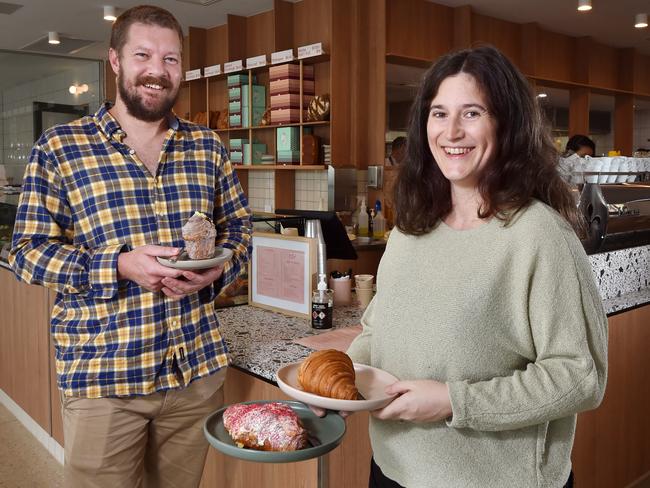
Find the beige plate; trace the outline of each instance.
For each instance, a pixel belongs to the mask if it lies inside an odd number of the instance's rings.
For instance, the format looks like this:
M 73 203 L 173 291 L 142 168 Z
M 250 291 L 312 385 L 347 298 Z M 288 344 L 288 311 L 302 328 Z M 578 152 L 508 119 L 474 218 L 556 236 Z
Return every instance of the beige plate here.
M 188 259 L 187 254 L 183 253 L 178 260 L 174 262 L 168 259 L 157 257 L 158 262 L 162 265 L 178 269 L 187 270 L 194 270 L 211 268 L 230 260 L 233 254 L 233 250 L 226 248 L 217 248 L 213 257 L 209 259 L 197 260 L 192 260 Z
M 304 403 L 323 408 L 338 411 L 355 411 L 374 410 L 384 407 L 395 397 L 386 395 L 385 390 L 386 386 L 398 381 L 394 376 L 383 370 L 365 365 L 354 363 L 354 367 L 356 375 L 356 385 L 364 400 L 342 400 L 325 397 L 306 392 L 300 386 L 297 379 L 300 363 L 294 363 L 280 369 L 276 374 L 278 385 L 283 392 L 289 396 Z

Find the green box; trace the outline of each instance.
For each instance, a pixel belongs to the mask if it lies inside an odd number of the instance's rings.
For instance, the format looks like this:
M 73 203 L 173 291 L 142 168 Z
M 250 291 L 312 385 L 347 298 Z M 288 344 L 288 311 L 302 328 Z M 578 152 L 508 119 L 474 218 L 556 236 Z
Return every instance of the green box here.
M 248 143 L 250 141 L 246 138 L 232 138 L 234 139 L 230 139 L 230 149 L 233 150 L 242 151 L 243 145 Z
M 238 85 L 242 85 L 246 83 L 248 83 L 248 75 L 246 74 L 234 74 L 232 75 L 228 75 L 227 82 L 228 87 L 230 87 Z M 254 75 L 252 80 L 254 84 L 256 80 L 256 79 Z
M 278 154 L 282 151 L 299 151 L 300 139 L 300 127 L 281 127 L 276 130 L 276 143 Z
M 252 144 L 248 143 L 243 145 L 243 158 L 244 164 L 262 164 L 262 157 L 266 152 L 266 144 L 258 143 L 254 143 Z M 251 153 L 251 145 L 252 147 L 252 156 Z
M 243 163 L 243 155 L 241 151 L 231 150 L 230 155 L 230 160 L 232 163 L 236 163 L 240 164 Z
M 250 121 L 252 126 L 261 126 L 261 121 L 265 111 L 265 107 L 256 107 L 254 106 L 252 110 L 252 121 Z M 245 106 L 242 109 L 241 115 L 242 127 L 249 127 L 249 107 Z
M 240 113 L 242 108 L 241 101 L 237 100 L 238 101 L 230 101 L 229 104 L 229 113 L 232 114 L 236 113 Z
M 239 86 L 229 87 L 228 92 L 229 97 L 229 101 L 240 100 L 241 100 L 241 85 Z
M 252 85 L 252 91 L 250 94 L 252 101 L 252 107 L 266 107 L 266 90 L 265 86 L 261 85 Z M 242 85 L 241 98 L 242 106 L 247 107 L 249 106 L 249 84 Z
M 241 114 L 230 114 L 229 117 L 229 127 L 241 127 L 242 125 L 242 118 Z

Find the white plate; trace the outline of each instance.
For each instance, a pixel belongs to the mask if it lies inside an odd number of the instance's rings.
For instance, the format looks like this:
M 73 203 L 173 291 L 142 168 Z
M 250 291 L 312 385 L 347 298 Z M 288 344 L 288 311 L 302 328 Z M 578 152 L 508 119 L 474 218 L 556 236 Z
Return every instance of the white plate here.
M 329 398 L 306 392 L 301 387 L 298 381 L 298 372 L 301 362 L 288 365 L 280 369 L 276 374 L 278 385 L 283 392 L 289 396 L 304 403 L 326 409 L 338 411 L 360 411 L 380 409 L 388 404 L 396 395 L 390 396 L 385 393 L 385 387 L 399 380 L 391 374 L 380 369 L 361 364 L 354 363 L 356 378 L 355 383 L 364 400 L 344 400 Z
M 226 248 L 217 248 L 213 257 L 209 259 L 195 260 L 188 259 L 187 254 L 184 252 L 176 262 L 163 258 L 157 257 L 158 262 L 162 265 L 178 269 L 187 270 L 194 270 L 211 268 L 230 260 L 233 254 L 233 250 Z

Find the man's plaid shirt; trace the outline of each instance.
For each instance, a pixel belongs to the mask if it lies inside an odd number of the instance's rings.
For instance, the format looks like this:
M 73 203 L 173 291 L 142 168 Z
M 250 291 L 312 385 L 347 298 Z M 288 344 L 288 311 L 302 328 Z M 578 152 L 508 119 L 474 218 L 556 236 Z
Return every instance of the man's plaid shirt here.
M 96 114 L 47 130 L 36 143 L 26 170 L 14 231 L 10 263 L 17 276 L 25 282 L 44 285 L 58 292 L 52 315 L 51 330 L 55 345 L 58 382 L 65 395 L 91 398 L 145 394 L 186 385 L 227 365 L 226 347 L 219 331 L 213 303 L 219 290 L 235 278 L 247 260 L 251 226 L 247 202 L 222 144 L 214 132 L 171 116 L 156 175 L 152 175 L 129 147 L 122 143 L 124 133 L 105 105 Z M 196 210 L 213 216 L 217 231 L 217 245 L 234 250 L 234 258 L 225 266 L 222 278 L 213 285 L 178 301 L 173 301 L 160 292 L 151 292 L 130 281 L 117 279 L 117 259 L 120 252 L 147 244 L 182 247 L 181 227 Z

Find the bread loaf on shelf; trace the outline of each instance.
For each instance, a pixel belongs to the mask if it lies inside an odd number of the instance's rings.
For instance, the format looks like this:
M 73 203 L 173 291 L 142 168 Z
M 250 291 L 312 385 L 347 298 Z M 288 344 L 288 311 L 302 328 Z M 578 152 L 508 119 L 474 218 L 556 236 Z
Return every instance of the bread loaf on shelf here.
M 348 355 L 343 352 L 333 349 L 328 349 L 311 353 L 301 364 L 298 371 L 298 382 L 305 391 L 321 396 L 345 400 L 357 400 L 359 395 L 355 383 L 355 373 L 352 361 Z

